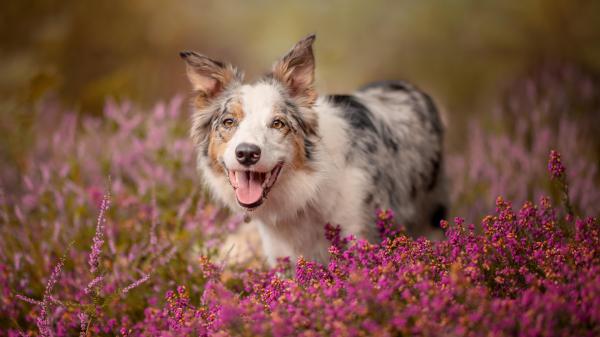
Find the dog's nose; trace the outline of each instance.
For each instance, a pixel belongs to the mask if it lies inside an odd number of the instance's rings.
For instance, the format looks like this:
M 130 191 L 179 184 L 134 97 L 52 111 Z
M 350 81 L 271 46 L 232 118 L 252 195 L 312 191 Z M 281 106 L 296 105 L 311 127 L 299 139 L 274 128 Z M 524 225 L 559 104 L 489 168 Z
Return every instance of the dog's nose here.
M 255 164 L 259 161 L 261 152 L 260 148 L 256 145 L 247 143 L 242 143 L 237 146 L 235 151 L 236 157 L 239 163 L 245 166 L 249 166 Z

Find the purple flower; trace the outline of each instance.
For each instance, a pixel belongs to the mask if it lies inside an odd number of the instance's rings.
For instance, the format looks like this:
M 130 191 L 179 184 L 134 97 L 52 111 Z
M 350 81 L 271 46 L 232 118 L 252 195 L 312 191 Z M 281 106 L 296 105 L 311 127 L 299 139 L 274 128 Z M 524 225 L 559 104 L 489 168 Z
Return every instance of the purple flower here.
M 78 317 L 80 321 L 80 337 L 85 337 L 87 334 L 87 328 L 89 320 L 87 313 L 81 312 L 78 314 Z
M 150 276 L 150 274 L 147 274 L 135 281 L 130 284 L 123 289 L 122 289 L 121 293 L 125 296 L 128 292 L 144 283 L 149 280 Z
M 84 289 L 84 293 L 87 294 L 88 294 L 104 280 L 104 277 L 102 276 L 98 276 L 88 283 L 88 284 Z
M 65 259 L 64 255 L 60 260 L 55 266 L 46 285 L 46 286 L 41 304 L 41 308 L 39 317 L 35 320 L 41 336 L 53 336 L 52 330 L 50 326 L 50 319 L 48 316 L 50 308 L 51 294 L 54 287 L 58 281 L 61 272 L 64 265 Z
M 104 230 L 106 222 L 106 212 L 108 211 L 110 204 L 110 194 L 106 194 L 104 197 L 100 206 L 100 210 L 98 215 L 96 229 L 95 234 L 93 238 L 93 242 L 90 253 L 88 258 L 90 270 L 93 274 L 97 272 L 99 265 L 99 259 L 104 241 Z
M 565 172 L 565 169 L 561 161 L 561 158 L 560 153 L 554 150 L 551 150 L 548 163 L 548 169 L 550 173 L 553 178 L 558 179 L 562 178 Z

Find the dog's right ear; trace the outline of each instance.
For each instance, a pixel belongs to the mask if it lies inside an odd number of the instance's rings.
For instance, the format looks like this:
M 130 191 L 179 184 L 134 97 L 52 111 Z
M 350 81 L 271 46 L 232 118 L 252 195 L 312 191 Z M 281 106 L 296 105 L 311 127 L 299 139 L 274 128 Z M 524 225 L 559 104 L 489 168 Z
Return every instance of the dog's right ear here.
M 201 54 L 188 51 L 180 52 L 180 57 L 186 61 L 186 70 L 188 78 L 191 83 L 194 90 L 197 94 L 196 105 L 200 108 L 206 106 L 209 101 L 216 96 L 229 84 L 235 79 L 239 77 L 237 70 L 232 65 L 213 60 Z

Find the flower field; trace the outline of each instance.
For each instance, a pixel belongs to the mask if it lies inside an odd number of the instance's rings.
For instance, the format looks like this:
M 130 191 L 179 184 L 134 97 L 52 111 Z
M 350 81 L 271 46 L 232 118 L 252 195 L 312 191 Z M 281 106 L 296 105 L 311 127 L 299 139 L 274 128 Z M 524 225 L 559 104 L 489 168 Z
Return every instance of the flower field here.
M 576 69 L 565 67 L 530 75 L 516 82 L 489 119 L 476 119 L 467 127 L 469 137 L 463 149 L 449 151 L 447 173 L 451 183 L 452 219 L 441 222 L 447 239 L 439 242 L 406 237 L 391 210 L 375 210 L 382 241 L 373 244 L 353 237 L 341 237 L 336 224 L 320 224 L 331 243 L 329 264 L 323 265 L 302 258 L 297 261 L 281 260 L 277 268 L 267 269 L 259 258 L 249 264 L 228 266 L 216 259 L 224 239 L 238 228 L 244 219 L 215 205 L 203 189 L 195 170 L 193 148 L 188 136 L 188 109 L 182 96 L 143 109 L 131 103 L 107 100 L 102 116 L 80 115 L 48 100 L 34 107 L 35 118 L 25 131 L 31 142 L 24 153 L 18 174 L 0 167 L 0 336 L 415 336 L 600 336 L 600 200 L 598 156 L 593 117 L 599 107 L 598 82 Z

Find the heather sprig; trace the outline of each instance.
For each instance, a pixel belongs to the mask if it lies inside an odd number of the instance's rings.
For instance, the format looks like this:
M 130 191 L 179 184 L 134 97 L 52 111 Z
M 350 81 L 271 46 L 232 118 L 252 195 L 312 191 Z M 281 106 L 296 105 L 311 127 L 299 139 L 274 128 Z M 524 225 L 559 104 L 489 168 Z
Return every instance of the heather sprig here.
M 87 333 L 90 321 L 86 313 L 82 312 L 78 313 L 78 315 L 80 322 L 80 337 L 84 337 L 87 336 Z
M 561 161 L 561 157 L 559 153 L 555 150 L 551 150 L 550 152 L 550 156 L 548 164 L 548 169 L 553 179 L 559 179 L 564 178 L 565 170 L 565 169 Z
M 142 277 L 128 285 L 124 288 L 121 291 L 122 294 L 125 295 L 130 291 L 135 288 L 139 287 L 142 284 L 148 281 L 151 275 L 152 274 L 146 274 L 142 276 Z
M 104 242 L 104 233 L 106 222 L 106 213 L 109 209 L 110 205 L 110 194 L 106 194 L 103 198 L 101 203 L 96 226 L 95 234 L 92 240 L 93 244 L 92 244 L 90 253 L 88 258 L 91 274 L 97 274 L 100 261 L 100 256 Z
M 36 320 L 36 323 L 39 330 L 41 336 L 53 336 L 54 334 L 50 325 L 49 310 L 50 312 L 50 305 L 53 301 L 52 300 L 52 292 L 55 286 L 58 281 L 64 265 L 66 259 L 66 255 L 64 255 L 55 266 L 46 284 L 46 286 L 42 300 L 40 304 L 40 311 L 39 315 Z
M 557 181 L 558 184 L 561 191 L 561 198 L 566 211 L 569 216 L 573 216 L 573 211 L 569 197 L 569 187 L 567 182 L 567 178 L 565 172 L 565 168 L 561 161 L 560 153 L 552 149 L 550 152 L 548 164 L 548 169 L 553 180 Z
M 91 290 L 94 289 L 98 286 L 99 286 L 102 281 L 104 280 L 104 276 L 98 276 L 88 283 L 86 287 L 84 289 L 84 293 L 89 294 L 93 291 Z

